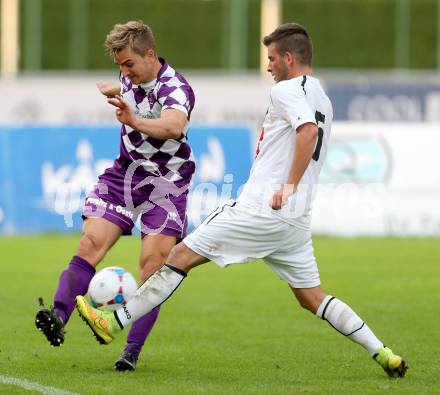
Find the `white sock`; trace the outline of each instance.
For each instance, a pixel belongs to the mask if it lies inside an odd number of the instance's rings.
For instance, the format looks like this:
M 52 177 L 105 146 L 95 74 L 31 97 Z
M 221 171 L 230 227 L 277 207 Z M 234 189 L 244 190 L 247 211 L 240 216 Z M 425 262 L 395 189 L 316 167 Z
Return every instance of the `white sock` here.
M 169 298 L 186 276 L 185 272 L 169 264 L 165 264 L 143 283 L 136 293 L 134 297 L 127 302 L 127 304 L 120 308 L 115 312 L 115 316 L 119 322 L 120 325 L 124 327 L 146 314 Z
M 327 295 L 319 307 L 316 313 L 317 316 L 325 320 L 335 329 L 353 341 L 359 344 L 369 351 L 372 356 L 376 353 L 379 348 L 383 346 L 383 344 L 374 334 L 355 312 L 346 304 L 338 299 L 330 295 Z

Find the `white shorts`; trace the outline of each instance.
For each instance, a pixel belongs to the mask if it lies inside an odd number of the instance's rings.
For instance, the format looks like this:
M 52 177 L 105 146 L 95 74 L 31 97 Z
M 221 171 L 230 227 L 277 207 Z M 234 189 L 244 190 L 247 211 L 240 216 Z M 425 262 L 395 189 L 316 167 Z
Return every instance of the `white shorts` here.
M 278 275 L 282 279 L 286 281 L 294 288 L 311 288 L 320 285 L 319 273 L 314 255 L 310 232 L 300 229 L 277 218 L 257 216 L 244 209 L 237 203 L 229 203 L 217 209 L 209 216 L 190 234 L 183 241 L 185 245 L 198 254 L 205 257 L 223 267 L 233 263 L 245 263 L 263 259 Z

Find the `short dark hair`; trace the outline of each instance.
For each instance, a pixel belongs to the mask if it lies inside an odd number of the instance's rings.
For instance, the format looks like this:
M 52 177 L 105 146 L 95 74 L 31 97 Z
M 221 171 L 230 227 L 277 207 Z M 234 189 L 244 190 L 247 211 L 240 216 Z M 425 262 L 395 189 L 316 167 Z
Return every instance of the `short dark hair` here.
M 118 52 L 127 47 L 143 57 L 148 49 L 152 49 L 156 52 L 155 40 L 152 31 L 149 26 L 140 21 L 130 21 L 124 24 L 116 24 L 106 38 L 105 42 L 105 46 L 109 55 L 114 57 Z
M 270 34 L 263 38 L 263 42 L 265 46 L 269 46 L 271 43 L 275 42 L 277 50 L 280 54 L 287 52 L 296 53 L 299 62 L 303 65 L 311 66 L 313 49 L 311 39 L 306 29 L 302 26 L 296 23 L 286 23 L 281 25 Z

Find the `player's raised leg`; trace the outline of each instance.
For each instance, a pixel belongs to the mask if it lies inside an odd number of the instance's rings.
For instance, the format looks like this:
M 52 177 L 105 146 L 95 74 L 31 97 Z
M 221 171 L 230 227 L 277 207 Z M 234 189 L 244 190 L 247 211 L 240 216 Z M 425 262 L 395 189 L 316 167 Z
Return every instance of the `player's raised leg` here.
M 92 308 L 87 302 L 84 297 L 80 295 L 76 297 L 77 307 L 79 313 L 86 323 L 92 330 L 98 341 L 103 344 L 109 344 L 120 331 L 126 326 L 131 324 L 155 308 L 160 305 L 170 297 L 178 287 L 192 268 L 208 261 L 206 258 L 196 253 L 181 242 L 172 249 L 166 263 L 151 276 L 146 281 L 137 291 L 134 297 L 125 305 L 121 308 L 113 312 L 107 312 Z
M 320 318 L 326 321 L 335 329 L 343 335 L 365 348 L 375 360 L 385 371 L 391 377 L 403 377 L 406 373 L 408 367 L 405 361 L 399 356 L 395 354 L 379 340 L 364 321 L 346 304 L 340 300 L 330 295 L 326 295 L 323 291 L 320 286 L 310 288 L 295 288 L 291 287 L 295 295 L 301 306 L 315 314 Z
M 127 342 L 121 355 L 115 363 L 115 369 L 119 371 L 124 371 L 135 370 L 137 361 L 142 348 L 156 321 L 160 311 L 160 306 L 158 306 L 132 324 L 127 337 Z M 176 244 L 176 237 L 163 234 L 153 234 L 143 237 L 139 265 L 139 276 L 141 285 L 147 279 L 164 264 L 171 250 Z
M 122 230 L 116 225 L 102 218 L 96 218 L 92 217 L 86 219 L 83 226 L 83 232 L 75 255 L 64 272 L 60 276 L 57 289 L 54 298 L 54 303 L 53 308 L 48 309 L 43 306 L 37 313 L 35 319 L 36 327 L 44 333 L 51 345 L 56 346 L 63 344 L 64 340 L 64 328 L 75 306 L 75 295 L 85 295 L 90 282 L 95 273 L 95 267 L 102 260 L 106 253 L 120 237 Z

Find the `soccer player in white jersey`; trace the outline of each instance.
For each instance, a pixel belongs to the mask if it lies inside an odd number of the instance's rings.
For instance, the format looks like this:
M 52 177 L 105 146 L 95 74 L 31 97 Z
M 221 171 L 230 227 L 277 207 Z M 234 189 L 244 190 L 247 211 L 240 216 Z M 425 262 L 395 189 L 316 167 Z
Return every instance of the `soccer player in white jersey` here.
M 163 265 L 172 247 L 185 236 L 187 223 L 186 210 L 188 189 L 195 166 L 193 154 L 186 140 L 186 132 L 195 100 L 193 90 L 184 77 L 157 55 L 154 37 L 150 28 L 142 22 L 131 21 L 124 24 L 117 24 L 107 36 L 105 44 L 108 52 L 120 69 L 120 85 L 98 84 L 100 91 L 109 97 L 108 102 L 116 107 L 116 116 L 121 125 L 120 152 L 114 163 L 99 176 L 95 189 L 86 198 L 83 213 L 84 220 L 83 231 L 76 253 L 60 277 L 52 309 L 42 308 L 37 312 L 35 323 L 54 347 L 64 343 L 64 328 L 75 306 L 75 295 L 86 293 L 96 267 L 121 236 L 130 234 L 138 217 L 142 240 L 139 262 L 139 273 L 141 283 Z M 115 369 L 122 371 L 135 369 L 140 351 L 156 320 L 159 312 L 159 306 L 132 325 L 123 353 L 115 364 Z
M 332 123 L 332 107 L 318 80 L 311 75 L 312 44 L 307 32 L 300 24 L 288 23 L 278 27 L 274 32 L 263 39 L 268 51 L 268 69 L 276 82 L 270 93 L 270 103 L 263 125 L 255 160 L 249 178 L 237 202 L 225 205 L 212 214 L 192 233 L 172 249 L 166 264 L 149 278 L 139 289 L 135 297 L 115 313 L 104 313 L 94 309 L 81 296 L 77 296 L 77 308 L 101 343 L 109 343 L 120 330 L 166 300 L 177 288 L 191 269 L 210 260 L 215 262 L 221 267 L 234 263 L 241 263 L 262 259 L 289 285 L 300 305 L 328 323 L 338 332 L 363 346 L 390 377 L 403 377 L 408 369 L 405 361 L 383 344 L 363 321 L 347 304 L 323 291 L 315 258 L 313 252 L 310 227 L 310 213 L 314 189 L 325 157 Z

